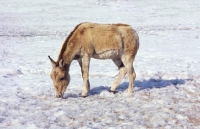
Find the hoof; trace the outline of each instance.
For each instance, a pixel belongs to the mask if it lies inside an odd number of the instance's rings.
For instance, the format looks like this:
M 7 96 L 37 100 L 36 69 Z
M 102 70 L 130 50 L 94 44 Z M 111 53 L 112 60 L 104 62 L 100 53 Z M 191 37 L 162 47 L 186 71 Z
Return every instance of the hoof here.
M 86 98 L 88 96 L 83 96 L 81 95 L 82 98 Z
M 117 91 L 112 91 L 110 88 L 109 92 L 115 94 L 116 92 Z

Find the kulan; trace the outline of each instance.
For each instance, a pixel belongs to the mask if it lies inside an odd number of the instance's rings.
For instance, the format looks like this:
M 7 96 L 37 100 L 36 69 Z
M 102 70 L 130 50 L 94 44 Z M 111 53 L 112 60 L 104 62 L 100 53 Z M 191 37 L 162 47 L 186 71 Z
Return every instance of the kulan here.
M 128 93 L 131 94 L 133 90 L 134 85 L 134 81 L 136 77 L 136 74 L 133 66 L 133 62 L 135 58 L 137 52 L 139 48 L 139 39 L 138 35 L 134 29 L 130 25 L 124 24 L 118 23 L 120 24 L 103 24 L 84 22 L 86 23 L 81 23 L 76 26 L 66 39 L 61 48 L 57 61 L 55 61 L 49 56 L 53 68 L 50 75 L 53 81 L 54 89 L 54 96 L 59 98 L 60 97 L 62 98 L 65 92 L 70 81 L 69 69 L 72 61 L 77 60 L 81 68 L 83 81 L 83 88 L 81 96 L 86 97 L 90 89 L 89 74 L 89 66 L 91 58 L 100 59 L 111 59 L 119 69 L 119 73 L 117 78 L 112 85 L 110 89 L 111 92 L 115 92 L 116 89 L 126 74 L 128 74 L 129 84 L 128 89 Z

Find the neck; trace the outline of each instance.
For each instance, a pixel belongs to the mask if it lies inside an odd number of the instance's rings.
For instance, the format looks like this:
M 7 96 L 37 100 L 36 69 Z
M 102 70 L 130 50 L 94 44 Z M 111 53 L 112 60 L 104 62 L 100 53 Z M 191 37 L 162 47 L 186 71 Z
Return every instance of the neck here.
M 70 64 L 65 64 L 64 66 L 64 70 L 67 72 L 69 72 L 70 66 Z
M 65 68 L 68 72 L 69 70 L 71 63 L 74 58 L 74 56 L 72 55 L 74 55 L 72 50 L 67 49 L 69 50 L 68 51 L 66 50 L 63 55 L 63 59 L 65 64 Z

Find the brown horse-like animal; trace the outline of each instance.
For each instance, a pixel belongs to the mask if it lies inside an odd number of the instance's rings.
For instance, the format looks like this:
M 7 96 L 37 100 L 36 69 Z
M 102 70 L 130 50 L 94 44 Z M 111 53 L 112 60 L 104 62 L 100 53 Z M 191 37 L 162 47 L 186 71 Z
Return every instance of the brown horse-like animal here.
M 136 74 L 133 67 L 133 62 L 139 47 L 139 38 L 135 30 L 132 29 L 132 27 L 126 24 L 108 24 L 86 23 L 82 23 L 77 25 L 73 31 L 69 35 L 65 41 L 62 47 L 57 61 L 54 61 L 49 55 L 49 58 L 52 64 L 53 68 L 51 73 L 51 77 L 53 81 L 55 93 L 55 97 L 63 97 L 65 91 L 70 81 L 70 77 L 69 73 L 70 65 L 73 60 L 77 60 L 81 68 L 83 80 L 83 90 L 81 96 L 86 97 L 88 92 L 90 88 L 89 77 L 89 64 L 91 58 L 102 59 L 111 59 L 119 69 L 119 74 L 117 78 L 110 89 L 111 92 L 115 92 L 116 89 L 126 74 L 128 74 L 129 82 L 128 93 L 132 94 L 134 83 L 135 77 L 136 79 Z

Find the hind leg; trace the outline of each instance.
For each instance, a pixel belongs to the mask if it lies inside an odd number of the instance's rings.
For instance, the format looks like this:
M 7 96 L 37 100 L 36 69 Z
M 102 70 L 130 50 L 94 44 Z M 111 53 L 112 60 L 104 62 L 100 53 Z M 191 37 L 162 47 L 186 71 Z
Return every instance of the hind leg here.
M 134 83 L 136 76 L 136 74 L 134 70 L 133 63 L 134 57 L 124 57 L 126 58 L 122 58 L 122 61 L 125 66 L 125 67 L 127 71 L 129 81 L 128 92 L 130 95 L 133 91 Z
M 115 92 L 116 89 L 119 85 L 122 79 L 123 79 L 127 72 L 125 67 L 124 66 L 124 65 L 121 60 L 122 59 L 113 59 L 113 61 L 115 64 L 119 69 L 119 73 L 117 78 L 114 82 L 110 90 L 111 92 Z

